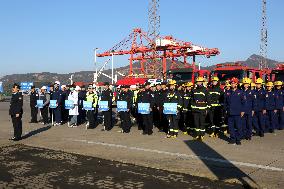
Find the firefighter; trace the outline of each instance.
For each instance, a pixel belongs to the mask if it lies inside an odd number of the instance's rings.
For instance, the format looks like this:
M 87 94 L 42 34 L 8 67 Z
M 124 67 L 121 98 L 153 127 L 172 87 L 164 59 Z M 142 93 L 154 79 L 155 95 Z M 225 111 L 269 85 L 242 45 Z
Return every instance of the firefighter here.
M 192 115 L 191 104 L 190 104 L 192 92 L 193 84 L 192 82 L 188 82 L 184 84 L 185 90 L 184 88 L 183 103 L 182 109 L 183 117 L 183 122 L 184 124 L 182 130 L 184 134 L 191 134 L 192 122 Z
M 110 108 L 106 111 L 103 111 L 104 127 L 102 130 L 103 131 L 110 131 L 112 128 L 112 106 L 113 92 L 110 90 L 109 83 L 107 82 L 104 83 L 104 88 L 101 95 L 101 101 L 108 101 L 108 108 Z
M 163 105 L 165 102 L 168 91 L 167 84 L 166 82 L 162 82 L 161 85 L 161 95 L 159 99 L 160 99 L 160 106 L 159 110 L 161 117 L 161 124 L 159 130 L 159 132 L 163 132 L 168 133 L 168 124 L 169 126 L 168 122 L 167 117 L 164 113 L 163 115 Z
M 31 87 L 30 96 L 30 100 L 31 116 L 31 121 L 28 123 L 38 123 L 37 118 L 38 110 L 36 106 L 39 94 L 38 96 L 38 94 L 35 89 L 35 86 L 33 86 Z
M 255 97 L 253 91 L 251 91 L 250 87 L 251 79 L 247 78 L 243 78 L 243 91 L 245 98 L 246 101 L 244 109 L 245 114 L 244 115 L 242 118 L 242 138 L 244 138 L 247 140 L 251 140 L 252 132 L 252 120 L 254 113 L 253 109 L 255 109 L 253 106 L 255 105 L 254 100 Z
M 263 85 L 263 80 L 260 78 L 258 78 L 255 83 L 256 84 L 256 88 L 254 93 L 255 99 L 254 114 L 255 114 L 254 118 L 253 123 L 256 128 L 256 132 L 260 137 L 264 137 L 265 123 L 266 110 L 265 109 L 265 92 L 262 85 Z
M 145 88 L 144 84 L 141 84 L 137 93 L 137 97 L 135 106 L 138 108 L 138 103 L 141 103 L 141 98 L 142 94 L 145 90 Z M 138 114 L 137 112 L 137 116 L 136 118 L 138 126 L 138 130 L 143 130 L 144 132 L 143 121 L 142 114 Z
M 162 100 L 164 100 L 160 97 L 163 95 L 162 87 L 161 89 L 161 85 L 162 84 L 158 83 L 156 85 L 156 91 L 154 93 L 154 101 L 153 118 L 155 127 L 159 129 L 160 130 L 162 130 L 162 116 L 161 112 L 163 104 L 162 105 Z
M 282 81 L 275 81 L 274 85 L 275 85 L 276 104 L 277 114 L 278 119 L 277 120 L 277 129 L 282 130 L 283 130 L 284 126 L 284 91 L 280 88 L 282 88 L 282 83 L 283 85 Z
M 222 123 L 223 123 L 221 127 L 221 131 L 225 134 L 229 133 L 228 132 L 228 116 L 227 112 L 224 107 L 224 103 L 226 100 L 231 89 L 231 85 L 229 80 L 228 79 L 225 83 L 224 93 L 223 102 L 223 106 Z
M 202 141 L 204 140 L 205 130 L 205 121 L 207 113 L 208 107 L 210 107 L 211 103 L 210 102 L 208 90 L 203 86 L 204 78 L 202 77 L 197 77 L 196 80 L 196 87 L 193 91 L 192 94 L 191 105 L 193 117 L 195 133 L 194 135 L 195 139 Z
M 222 115 L 222 106 L 221 106 L 223 95 L 224 95 L 222 90 L 220 87 L 219 82 L 219 78 L 217 77 L 213 77 L 212 80 L 212 84 L 210 88 L 209 89 L 209 97 L 211 102 L 211 106 L 209 110 L 208 109 L 209 117 L 209 136 L 212 137 L 218 137 L 218 133 L 219 133 L 222 121 L 222 117 L 219 116 Z
M 167 138 L 176 138 L 178 134 L 179 129 L 178 125 L 180 116 L 179 114 L 180 110 L 182 107 L 182 98 L 176 90 L 175 88 L 176 84 L 176 81 L 174 80 L 170 80 L 168 84 L 169 85 L 169 89 L 165 98 L 165 103 L 177 103 L 177 114 L 175 115 L 169 115 L 165 116 L 167 117 L 169 129 L 168 130 Z
M 9 115 L 11 116 L 13 126 L 14 130 L 14 138 L 13 136 L 10 140 L 16 141 L 21 140 L 22 134 L 22 123 L 23 105 L 23 97 L 22 93 L 19 92 L 20 88 L 20 86 L 19 85 L 15 83 L 13 86 L 12 91 L 12 97 L 10 103 Z
M 131 128 L 130 110 L 130 109 L 132 105 L 132 96 L 128 89 L 129 89 L 129 86 L 125 85 L 124 85 L 122 86 L 121 87 L 122 91 L 119 94 L 117 100 L 120 101 L 126 101 L 127 103 L 127 111 L 119 113 L 121 122 L 121 126 L 122 130 L 118 132 L 125 133 L 129 133 Z
M 231 87 L 232 89 L 228 92 L 227 93 L 227 97 L 225 103 L 225 108 L 228 114 L 228 124 L 230 136 L 230 144 L 234 144 L 241 145 L 241 131 L 242 123 L 241 119 L 244 115 L 244 110 L 245 98 L 242 91 L 238 89 L 238 84 L 239 82 L 237 78 L 232 78 L 231 81 Z
M 88 88 L 88 92 L 86 94 L 86 98 L 85 100 L 89 102 L 92 102 L 93 106 L 94 109 L 92 110 L 87 110 L 86 114 L 88 121 L 87 125 L 85 126 L 90 129 L 94 129 L 96 126 L 96 117 L 97 119 L 96 113 L 97 109 L 96 109 L 98 102 L 98 97 L 95 91 L 94 92 L 94 87 L 93 85 L 89 85 Z
M 147 82 L 145 84 L 145 90 L 141 93 L 140 100 L 141 103 L 149 103 L 150 105 L 150 114 L 142 114 L 143 126 L 143 135 L 152 135 L 153 131 L 153 112 L 152 112 L 154 105 L 154 98 L 152 90 L 150 88 L 150 84 L 151 83 Z
M 273 90 L 273 82 L 267 82 L 266 85 L 265 103 L 265 109 L 267 116 L 267 127 L 270 133 L 274 133 L 274 129 L 276 128 L 277 112 L 276 105 L 276 96 Z

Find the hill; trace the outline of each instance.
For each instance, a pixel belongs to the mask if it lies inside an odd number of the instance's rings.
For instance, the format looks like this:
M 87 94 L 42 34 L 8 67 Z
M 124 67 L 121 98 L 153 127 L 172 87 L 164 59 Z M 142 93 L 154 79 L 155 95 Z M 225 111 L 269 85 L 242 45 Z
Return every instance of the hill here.
M 40 87 L 44 84 L 49 84 L 54 81 L 58 80 L 62 83 L 67 84 L 71 83 L 69 79 L 73 73 L 73 81 L 93 82 L 93 71 L 80 71 L 78 72 L 63 74 L 53 73 L 47 72 L 37 73 L 15 74 L 7 75 L 1 78 L 0 81 L 2 81 L 4 85 L 4 89 L 5 91 L 9 91 L 9 89 L 13 83 L 18 82 L 16 83 L 27 81 L 32 81 L 35 83 L 36 87 Z M 261 56 L 254 54 L 250 56 L 250 57 L 243 61 L 239 61 L 243 64 L 252 67 L 258 67 L 259 61 L 260 63 Z M 284 62 L 279 62 L 274 60 L 268 59 L 267 58 L 268 68 L 272 68 L 276 67 L 277 64 L 283 64 Z M 125 67 L 116 68 L 116 71 L 126 75 L 128 74 L 129 66 L 123 66 Z M 99 81 L 110 81 L 110 79 L 102 75 L 99 77 Z M 202 67 L 202 69 L 206 69 L 211 70 L 214 68 L 214 65 L 207 67 Z M 109 69 L 110 70 L 105 70 L 104 73 L 108 75 L 111 75 L 111 70 Z M 138 62 L 133 65 L 134 69 L 138 68 L 139 64 Z M 182 67 L 183 63 L 179 62 L 178 64 Z M 231 62 L 224 62 L 227 63 L 233 63 Z M 119 79 L 122 76 L 118 76 Z

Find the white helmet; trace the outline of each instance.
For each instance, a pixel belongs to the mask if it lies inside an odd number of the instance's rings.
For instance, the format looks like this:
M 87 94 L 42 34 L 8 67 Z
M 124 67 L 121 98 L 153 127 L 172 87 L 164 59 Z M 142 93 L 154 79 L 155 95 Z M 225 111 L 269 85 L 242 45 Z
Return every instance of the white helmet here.
M 47 90 L 47 87 L 46 86 L 42 86 L 41 89 L 43 90 Z

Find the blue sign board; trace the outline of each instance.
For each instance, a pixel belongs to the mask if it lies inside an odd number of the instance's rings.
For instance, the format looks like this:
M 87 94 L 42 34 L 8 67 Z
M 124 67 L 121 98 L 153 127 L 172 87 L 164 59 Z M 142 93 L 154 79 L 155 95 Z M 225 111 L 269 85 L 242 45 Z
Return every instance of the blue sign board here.
M 74 107 L 74 102 L 71 100 L 65 100 L 65 109 L 73 109 Z
M 117 111 L 120 112 L 126 112 L 127 110 L 127 102 L 125 101 L 117 101 Z
M 3 87 L 3 82 L 0 82 L 0 93 L 3 93 L 4 92 Z
M 99 103 L 99 110 L 102 111 L 108 111 L 109 110 L 108 101 L 99 101 L 98 105 Z
M 176 115 L 177 113 L 177 103 L 164 103 L 164 108 L 163 113 L 165 114 L 172 115 Z
M 33 82 L 21 82 L 20 84 L 22 92 L 23 91 L 25 91 L 30 90 L 33 85 Z
M 50 100 L 49 108 L 57 108 L 57 100 Z
M 150 103 L 138 103 L 138 113 L 143 114 L 150 114 Z
M 43 108 L 43 100 L 37 100 L 37 104 L 36 107 L 41 108 Z
M 86 110 L 94 110 L 93 105 L 94 104 L 90 101 L 83 101 L 83 109 Z

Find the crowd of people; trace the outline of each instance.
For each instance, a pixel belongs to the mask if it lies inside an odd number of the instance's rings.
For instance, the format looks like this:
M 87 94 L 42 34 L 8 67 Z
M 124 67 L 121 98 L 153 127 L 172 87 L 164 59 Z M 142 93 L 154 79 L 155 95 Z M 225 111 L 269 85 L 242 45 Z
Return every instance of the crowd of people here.
M 266 132 L 274 133 L 276 129 L 281 130 L 284 128 L 284 100 L 283 83 L 280 81 L 273 82 L 269 81 L 265 83 L 261 78 L 256 79 L 255 84 L 248 78 L 243 78 L 240 82 L 236 77 L 226 81 L 224 88 L 220 84 L 218 77 L 213 77 L 209 83 L 202 77 L 197 77 L 194 84 L 191 82 L 180 84 L 173 80 L 154 84 L 147 82 L 141 85 L 128 85 L 116 86 L 115 89 L 107 83 L 104 83 L 102 90 L 98 90 L 95 85 L 91 84 L 87 86 L 61 85 L 58 81 L 49 87 L 49 91 L 47 93 L 47 87 L 43 86 L 38 93 L 33 86 L 30 93 L 31 123 L 38 123 L 38 108 L 44 125 L 54 122 L 55 127 L 67 123 L 69 127 L 76 127 L 85 123 L 89 129 L 96 128 L 99 114 L 103 114 L 103 131 L 110 131 L 114 125 L 114 115 L 118 115 L 120 122 L 121 133 L 129 133 L 134 122 L 143 135 L 153 135 L 153 127 L 157 127 L 160 132 L 165 132 L 167 138 L 177 138 L 179 131 L 192 136 L 196 140 L 203 141 L 206 133 L 211 137 L 219 137 L 229 135 L 229 143 L 240 145 L 242 140 L 251 140 L 253 135 L 263 137 Z M 14 135 L 13 140 L 21 140 L 21 123 L 23 99 L 19 85 L 14 84 L 13 89 L 13 93 L 11 101 L 10 112 L 14 128 Z M 176 112 L 172 113 L 165 113 L 164 105 L 168 103 L 176 104 Z M 126 110 L 118 112 L 114 111 L 118 101 L 126 102 Z M 141 113 L 139 107 L 142 104 L 149 104 L 149 113 Z M 66 109 L 65 104 L 66 100 L 72 100 L 74 106 L 70 109 Z M 84 101 L 92 103 L 92 109 L 85 110 L 84 105 Z M 106 102 L 108 108 L 102 110 L 100 107 L 100 101 Z M 49 105 L 51 100 L 56 100 L 56 108 L 51 109 Z M 37 107 L 37 100 L 42 100 L 44 105 L 40 108 Z

